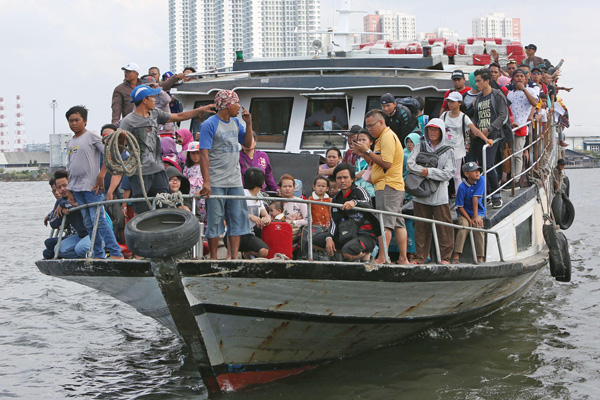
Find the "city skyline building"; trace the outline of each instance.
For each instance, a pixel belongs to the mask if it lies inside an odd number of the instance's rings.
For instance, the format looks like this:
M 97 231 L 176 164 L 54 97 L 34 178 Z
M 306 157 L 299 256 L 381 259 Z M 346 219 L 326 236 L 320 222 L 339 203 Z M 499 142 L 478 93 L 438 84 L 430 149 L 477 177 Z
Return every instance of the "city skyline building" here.
M 494 13 L 472 19 L 472 35 L 475 37 L 485 37 L 508 38 L 508 39 L 521 41 L 521 23 L 520 18 L 512 18 L 506 17 L 504 13 Z
M 4 98 L 0 96 L 0 152 L 7 152 L 11 151 L 10 146 L 8 135 L 8 130 L 7 121 L 5 113 Z
M 16 106 L 17 110 L 16 115 L 16 132 L 14 144 L 14 151 L 19 152 L 25 151 L 26 140 L 24 122 L 24 114 L 23 109 L 21 106 L 21 99 L 20 95 L 16 95 Z
M 309 33 L 320 29 L 320 0 L 169 0 L 169 53 L 170 67 L 173 72 L 182 72 L 185 67 L 190 66 L 199 71 L 230 67 L 235 59 L 237 50 L 242 50 L 245 59 L 299 56 L 310 55 L 310 45 L 316 34 Z
M 363 42 L 375 42 L 382 39 L 391 41 L 406 40 L 411 40 L 417 38 L 416 25 L 416 16 L 403 13 L 395 13 L 389 10 L 377 10 L 374 14 L 370 14 L 363 17 L 363 27 L 365 32 L 381 33 L 386 35 L 374 35 L 367 34 L 363 35 Z

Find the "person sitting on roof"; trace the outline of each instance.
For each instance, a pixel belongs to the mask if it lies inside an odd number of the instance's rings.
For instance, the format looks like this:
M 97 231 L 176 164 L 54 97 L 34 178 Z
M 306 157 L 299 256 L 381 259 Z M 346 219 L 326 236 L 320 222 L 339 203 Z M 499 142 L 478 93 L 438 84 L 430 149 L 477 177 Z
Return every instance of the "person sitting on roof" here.
M 340 251 L 345 260 L 352 261 L 360 259 L 368 260 L 377 243 L 377 237 L 380 233 L 378 220 L 372 213 L 356 210 L 355 207 L 368 208 L 373 208 L 368 194 L 364 189 L 354 184 L 355 174 L 355 167 L 348 163 L 341 163 L 334 169 L 334 175 L 340 189 L 336 197 L 332 199 L 332 203 L 343 204 L 342 208 L 333 207 L 331 211 L 331 224 L 328 231 L 315 234 L 313 238 L 313 248 L 320 250 L 324 250 L 331 256 Z M 356 225 L 355 234 L 345 234 L 352 231 L 346 228 L 347 220 Z
M 305 119 L 305 127 L 308 129 L 315 128 L 321 130 L 345 130 L 348 126 L 348 119 L 345 111 L 340 107 L 335 106 L 334 101 L 330 99 L 323 101 L 323 108 L 317 110 Z

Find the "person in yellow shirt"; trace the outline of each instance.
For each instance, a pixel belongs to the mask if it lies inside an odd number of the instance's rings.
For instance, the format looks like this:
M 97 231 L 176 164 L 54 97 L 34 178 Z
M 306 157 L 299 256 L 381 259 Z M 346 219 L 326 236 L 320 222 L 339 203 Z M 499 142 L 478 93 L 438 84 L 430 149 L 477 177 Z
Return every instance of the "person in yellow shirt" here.
M 365 122 L 368 131 L 375 140 L 373 151 L 365 143 L 352 142 L 352 148 L 354 153 L 372 162 L 371 180 L 375 186 L 376 209 L 380 210 L 398 213 L 402 212 L 404 193 L 403 166 L 404 153 L 401 143 L 396 135 L 385 123 L 385 116 L 381 110 L 374 109 L 367 113 Z M 384 221 L 386 246 L 390 243 L 392 230 L 394 230 L 400 254 L 399 255 L 398 264 L 408 264 L 406 253 L 407 241 L 407 233 L 404 218 L 385 215 Z M 383 235 L 379 240 L 380 252 L 374 263 L 385 263 L 383 248 Z

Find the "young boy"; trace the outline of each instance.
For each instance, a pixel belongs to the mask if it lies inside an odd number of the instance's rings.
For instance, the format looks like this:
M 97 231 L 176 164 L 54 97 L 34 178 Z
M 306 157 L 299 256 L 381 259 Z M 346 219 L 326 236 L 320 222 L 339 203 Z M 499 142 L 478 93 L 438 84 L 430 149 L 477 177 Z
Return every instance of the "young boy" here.
M 82 106 L 74 106 L 67 111 L 66 116 L 70 128 L 74 134 L 67 144 L 69 179 L 67 188 L 69 201 L 73 206 L 93 203 L 102 201 L 104 197 L 104 179 L 106 172 L 106 166 L 101 164 L 101 158 L 105 149 L 99 134 L 86 129 L 88 110 Z M 104 213 L 104 208 L 91 207 L 81 210 L 85 226 L 91 238 L 97 212 L 100 212 L 96 237 L 93 246 L 93 253 L 95 258 L 105 258 L 106 254 L 102 246 L 102 240 L 110 253 L 110 258 L 123 259 L 123 255 L 114 235 L 112 228 L 108 225 Z
M 485 184 L 485 178 L 481 176 L 482 168 L 474 162 L 469 162 L 463 165 L 463 170 L 466 180 L 459 186 L 456 197 L 456 205 L 459 225 L 467 227 L 475 227 L 482 228 L 486 211 L 483 199 Z M 455 241 L 454 253 L 452 259 L 452 263 L 456 264 L 460 263 L 460 256 L 469 231 L 460 228 L 457 234 Z M 476 250 L 477 261 L 482 262 L 484 258 L 484 232 L 473 232 Z

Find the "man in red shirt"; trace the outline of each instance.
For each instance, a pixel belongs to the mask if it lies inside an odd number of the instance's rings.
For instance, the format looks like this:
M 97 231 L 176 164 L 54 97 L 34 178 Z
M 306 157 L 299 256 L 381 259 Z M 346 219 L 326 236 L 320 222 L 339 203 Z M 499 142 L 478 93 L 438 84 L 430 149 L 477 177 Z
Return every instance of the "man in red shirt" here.
M 456 70 L 452 72 L 451 78 L 453 82 L 454 88 L 453 90 L 449 90 L 445 93 L 444 97 L 444 101 L 442 105 L 442 112 L 449 110 L 447 106 L 447 100 L 446 100 L 448 96 L 451 92 L 455 91 L 459 92 L 462 97 L 466 93 L 472 89 L 465 85 L 465 76 L 463 70 Z

